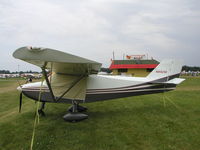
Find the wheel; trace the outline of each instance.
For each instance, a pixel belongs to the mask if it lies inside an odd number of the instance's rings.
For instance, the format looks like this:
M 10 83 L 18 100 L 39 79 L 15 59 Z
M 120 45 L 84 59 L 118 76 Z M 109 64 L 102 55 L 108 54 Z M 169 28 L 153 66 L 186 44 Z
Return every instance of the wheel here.
M 84 120 L 88 118 L 88 115 L 82 113 L 76 112 L 71 112 L 73 113 L 69 113 L 63 116 L 63 118 L 65 121 L 72 122 L 78 122 Z
M 40 116 L 45 116 L 45 114 L 43 110 L 41 108 L 40 110 L 39 108 L 38 113 Z

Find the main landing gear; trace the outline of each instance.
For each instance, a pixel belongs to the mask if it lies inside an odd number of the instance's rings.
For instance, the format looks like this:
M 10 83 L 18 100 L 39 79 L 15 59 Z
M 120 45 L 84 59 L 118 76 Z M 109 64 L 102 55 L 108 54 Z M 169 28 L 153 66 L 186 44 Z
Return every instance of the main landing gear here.
M 43 110 L 45 107 L 45 102 L 42 102 L 40 108 L 39 110 L 38 108 L 38 114 L 41 116 L 45 116 L 45 114 Z
M 63 116 L 63 119 L 66 121 L 73 122 L 77 122 L 88 118 L 88 115 L 81 113 L 79 112 L 83 112 L 87 110 L 87 108 L 79 105 L 76 101 L 73 101 L 72 104 L 72 106 L 68 108 L 69 113 Z
M 68 110 L 69 113 L 63 116 L 63 119 L 66 121 L 72 122 L 76 122 L 81 121 L 88 118 L 88 115 L 81 113 L 82 112 L 88 111 L 87 110 L 87 108 L 79 105 L 76 101 L 73 101 L 72 104 L 73 105 L 69 107 Z M 40 108 L 38 110 L 38 114 L 41 116 L 45 116 L 45 112 L 43 111 L 45 107 L 45 102 L 42 102 Z

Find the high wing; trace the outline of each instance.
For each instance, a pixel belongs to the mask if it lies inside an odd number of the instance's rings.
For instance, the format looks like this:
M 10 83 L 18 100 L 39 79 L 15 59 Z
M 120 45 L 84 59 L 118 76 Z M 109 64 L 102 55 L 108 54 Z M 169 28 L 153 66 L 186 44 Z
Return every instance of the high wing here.
M 43 75 L 45 76 L 46 82 L 55 101 L 57 101 L 62 98 L 82 100 L 85 100 L 86 90 L 87 76 L 91 74 L 97 74 L 101 66 L 101 63 L 70 54 L 56 50 L 51 49 L 47 48 L 46 48 L 23 47 L 18 49 L 13 53 L 13 57 L 27 62 L 35 65 L 43 69 Z M 52 77 L 48 79 L 46 69 L 48 69 L 53 73 Z
M 40 67 L 44 67 L 44 64 L 47 70 L 52 68 L 52 71 L 56 73 L 69 74 L 73 75 L 92 74 L 97 73 L 101 66 L 101 64 L 97 62 L 90 60 L 77 56 L 67 53 L 52 49 L 46 48 L 23 47 L 18 49 L 13 53 L 13 57 L 17 58 Z M 52 64 L 53 65 L 53 69 L 52 66 Z

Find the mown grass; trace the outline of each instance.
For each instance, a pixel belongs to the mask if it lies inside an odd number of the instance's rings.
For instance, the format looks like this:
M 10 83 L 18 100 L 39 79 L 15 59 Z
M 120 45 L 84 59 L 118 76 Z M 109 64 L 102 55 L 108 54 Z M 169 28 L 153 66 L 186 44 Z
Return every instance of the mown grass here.
M 70 123 L 63 121 L 62 116 L 67 113 L 65 112 L 69 105 L 67 104 L 47 104 L 45 109 L 46 117 L 40 118 L 40 122 L 37 126 L 33 149 L 38 150 L 112 150 L 184 150 L 199 150 L 200 148 L 200 92 L 200 78 L 187 78 L 185 82 L 178 86 L 177 90 L 170 92 L 164 94 L 164 96 L 170 98 L 169 100 L 163 100 L 163 94 L 155 94 L 151 95 L 132 97 L 100 102 L 84 104 L 88 109 L 89 119 L 78 123 Z M 23 150 L 30 149 L 30 144 L 32 135 L 36 104 L 28 98 L 24 97 L 23 102 L 22 114 L 18 113 L 18 93 L 15 89 L 16 84 L 15 81 L 8 81 L 9 84 L 2 86 L 2 82 L 0 80 L 0 90 L 6 86 L 9 88 L 14 88 L 10 91 L 6 91 L 0 94 L 0 149 L 11 150 Z

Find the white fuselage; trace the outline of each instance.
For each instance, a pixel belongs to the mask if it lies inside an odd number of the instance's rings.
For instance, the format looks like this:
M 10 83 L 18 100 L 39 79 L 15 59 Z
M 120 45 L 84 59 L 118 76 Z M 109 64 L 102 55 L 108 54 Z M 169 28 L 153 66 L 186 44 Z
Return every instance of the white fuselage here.
M 168 91 L 175 89 L 176 85 L 169 86 L 158 84 L 154 84 L 150 83 L 153 82 L 147 78 L 137 77 L 114 76 L 106 75 L 91 75 L 87 78 L 86 93 L 86 97 L 84 101 L 85 102 L 91 102 L 95 101 L 112 99 L 131 96 L 148 94 L 157 93 Z M 40 84 L 43 82 L 34 82 L 36 83 L 31 83 L 23 85 L 20 89 L 22 90 L 25 95 L 33 99 L 37 100 L 37 98 L 39 94 L 38 94 L 42 89 L 43 94 L 42 101 L 47 101 L 52 102 L 49 89 L 46 83 Z M 63 99 L 63 103 L 65 100 L 67 99 Z

